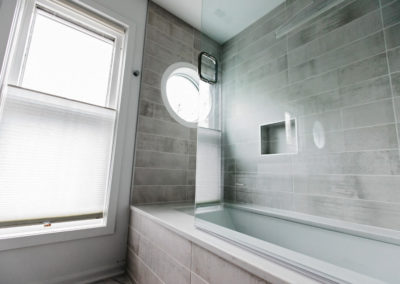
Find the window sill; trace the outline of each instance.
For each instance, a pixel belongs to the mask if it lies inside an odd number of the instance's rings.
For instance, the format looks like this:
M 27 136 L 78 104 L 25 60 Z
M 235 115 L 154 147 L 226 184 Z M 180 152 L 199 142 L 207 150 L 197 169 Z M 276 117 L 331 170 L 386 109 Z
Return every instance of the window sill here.
M 76 221 L 57 223 L 52 224 L 50 228 L 43 225 L 36 225 L 16 227 L 4 228 L 0 229 L 0 251 L 8 250 L 32 246 L 35 246 L 60 242 L 69 241 L 112 234 L 114 232 L 114 228 L 111 224 L 107 226 L 105 218 L 101 219 L 97 219 L 80 221 Z

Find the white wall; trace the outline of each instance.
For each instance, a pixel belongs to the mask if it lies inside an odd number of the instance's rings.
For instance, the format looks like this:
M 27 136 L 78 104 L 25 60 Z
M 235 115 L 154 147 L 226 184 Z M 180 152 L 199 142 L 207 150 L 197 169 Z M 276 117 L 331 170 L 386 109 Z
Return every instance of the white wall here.
M 93 279 L 97 276 L 121 271 L 124 265 L 127 248 L 127 238 L 129 214 L 130 188 L 133 153 L 133 143 L 126 143 L 124 157 L 122 168 L 118 201 L 118 207 L 116 227 L 115 233 L 111 235 L 65 242 L 8 250 L 0 252 L 0 284 L 27 283 L 76 283 L 84 279 Z M 96 7 L 103 6 L 128 19 L 136 24 L 135 50 L 128 50 L 127 65 L 128 70 L 140 69 L 141 65 L 145 23 L 147 4 L 147 0 L 81 0 L 87 4 Z M 6 45 L 12 20 L 12 16 L 16 5 L 17 0 L 0 0 L 0 63 L 3 63 Z M 133 141 L 135 133 L 140 79 L 130 76 L 130 81 L 123 84 L 129 84 L 129 100 L 128 105 L 131 110 L 126 128 L 127 141 Z

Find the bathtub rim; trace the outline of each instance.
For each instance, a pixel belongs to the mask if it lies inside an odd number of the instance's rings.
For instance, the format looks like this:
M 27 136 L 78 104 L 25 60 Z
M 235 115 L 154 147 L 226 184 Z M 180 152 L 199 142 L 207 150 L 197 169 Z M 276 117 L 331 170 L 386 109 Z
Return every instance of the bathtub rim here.
M 281 246 L 267 241 L 262 240 L 208 221 L 195 217 L 195 226 L 199 229 L 249 251 L 262 257 L 268 259 L 297 272 L 314 279 L 323 283 L 379 283 L 383 284 L 383 281 L 330 263 Z M 223 210 L 223 206 L 214 206 L 214 210 Z M 262 215 L 274 218 L 276 217 L 263 213 Z M 287 221 L 283 218 L 277 218 Z M 242 208 L 233 208 L 236 209 L 244 209 Z

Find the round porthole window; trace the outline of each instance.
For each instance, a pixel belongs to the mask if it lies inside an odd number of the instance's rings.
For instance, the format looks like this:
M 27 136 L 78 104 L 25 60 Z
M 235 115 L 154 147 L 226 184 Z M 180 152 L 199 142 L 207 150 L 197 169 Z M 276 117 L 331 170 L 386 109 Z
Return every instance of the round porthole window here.
M 176 63 L 167 68 L 162 77 L 161 86 L 162 99 L 168 111 L 172 117 L 180 123 L 188 127 L 196 127 L 198 122 L 206 120 L 211 110 L 211 97 L 208 84 L 200 80 L 194 65 L 187 63 Z

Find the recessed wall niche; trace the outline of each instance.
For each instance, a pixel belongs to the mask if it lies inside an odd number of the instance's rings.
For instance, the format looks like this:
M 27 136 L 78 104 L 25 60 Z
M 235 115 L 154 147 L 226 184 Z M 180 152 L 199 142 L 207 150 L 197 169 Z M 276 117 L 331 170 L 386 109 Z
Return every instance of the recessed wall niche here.
M 261 152 L 261 155 L 282 154 L 294 154 L 298 152 L 297 143 L 297 130 L 296 119 L 289 119 L 287 120 L 269 124 L 261 125 L 260 128 Z

